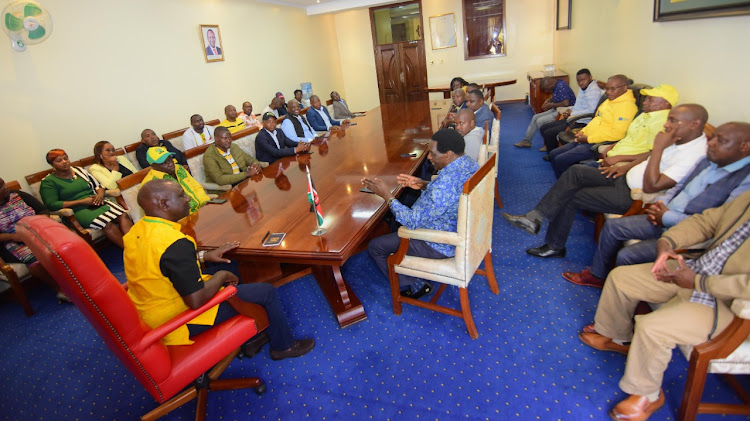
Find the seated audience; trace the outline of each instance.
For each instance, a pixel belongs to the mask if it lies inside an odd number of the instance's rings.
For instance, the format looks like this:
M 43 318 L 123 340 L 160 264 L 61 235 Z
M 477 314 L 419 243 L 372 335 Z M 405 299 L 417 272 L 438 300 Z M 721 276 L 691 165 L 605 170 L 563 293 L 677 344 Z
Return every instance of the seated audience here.
M 592 145 L 601 143 L 618 141 L 624 137 L 635 115 L 638 111 L 632 91 L 628 89 L 628 78 L 623 75 L 615 75 L 608 79 L 605 91 L 607 98 L 597 110 L 596 117 L 575 135 L 575 141 L 551 151 L 549 155 L 549 159 L 558 178 L 570 166 L 581 161 L 594 158 L 596 154 L 592 150 Z M 674 98 L 677 103 L 677 93 L 670 85 Z
M 591 268 L 578 273 L 564 272 L 563 277 L 573 283 L 601 288 L 610 270 L 610 264 L 614 261 L 616 266 L 630 265 L 651 262 L 656 259 L 656 242 L 663 232 L 691 215 L 702 212 L 707 208 L 716 207 L 728 202 L 750 189 L 750 127 L 749 123 L 728 123 L 718 127 L 712 137 L 708 140 L 705 158 L 698 162 L 691 172 L 674 187 L 668 191 L 653 204 L 647 206 L 645 214 L 611 219 L 606 222 L 600 236 Z M 631 239 L 642 240 L 637 243 L 621 248 L 624 242 Z
M 542 112 L 534 115 L 526 131 L 524 138 L 519 142 L 514 144 L 514 146 L 527 148 L 531 146 L 533 137 L 542 125 L 556 120 L 558 115 L 557 107 L 568 107 L 574 105 L 576 100 L 575 95 L 569 85 L 561 79 L 556 79 L 549 77 L 544 77 L 540 84 L 541 91 L 545 93 L 552 93 L 552 96 L 545 101 L 542 105 Z
M 288 114 L 281 124 L 281 128 L 286 137 L 295 142 L 312 142 L 316 136 L 315 132 L 305 116 L 301 114 L 300 104 L 295 100 L 291 100 L 287 105 Z
M 347 124 L 350 120 L 344 120 L 341 122 L 332 118 L 328 112 L 327 108 L 322 106 L 322 103 L 317 95 L 312 95 L 310 98 L 310 107 L 306 114 L 307 120 L 315 131 L 322 131 L 337 130 L 342 128 L 341 123 Z
M 255 141 L 257 159 L 263 162 L 272 163 L 285 156 L 292 156 L 309 151 L 310 147 L 310 143 L 293 141 L 285 136 L 283 131 L 276 130 L 276 117 L 271 111 L 264 114 L 262 119 L 264 128 L 257 135 Z
M 589 70 L 585 68 L 578 71 L 576 77 L 577 84 L 580 88 L 574 105 L 563 113 L 563 119 L 542 125 L 539 130 L 544 140 L 544 146 L 539 150 L 550 152 L 558 146 L 557 135 L 568 127 L 569 120 L 585 114 L 593 114 L 596 110 L 599 102 L 604 92 L 599 86 L 596 80 L 593 79 Z M 581 128 L 591 121 L 591 117 L 581 118 L 572 124 L 572 128 Z
M 118 188 L 117 183 L 118 180 L 129 175 L 133 174 L 136 170 L 132 163 L 123 155 L 117 156 L 114 146 L 110 143 L 106 141 L 98 141 L 94 147 L 94 164 L 89 168 L 89 172 L 94 176 L 105 189 L 114 190 Z
M 248 101 L 247 101 L 242 104 L 243 111 L 237 116 L 245 122 L 245 128 L 256 127 L 260 128 L 263 126 L 253 113 L 253 108 L 252 104 Z
M 175 161 L 189 171 L 188 164 L 183 152 L 176 148 L 168 140 L 160 140 L 153 130 L 149 129 L 144 129 L 141 134 L 141 143 L 136 150 L 136 157 L 141 168 L 146 168 L 150 166 L 146 158 L 148 149 L 152 147 L 162 147 L 173 154 Z
M 259 161 L 245 152 L 237 145 L 232 143 L 232 138 L 230 132 L 225 127 L 218 127 L 215 133 L 216 139 L 214 144 L 208 147 L 203 155 L 204 170 L 207 181 L 221 185 L 235 185 L 249 177 L 261 173 L 261 166 Z
M 193 238 L 181 232 L 181 226 L 177 221 L 189 215 L 188 198 L 178 184 L 170 180 L 154 180 L 142 185 L 138 195 L 138 203 L 146 214 L 133 228 L 132 233 L 126 236 L 123 257 L 126 276 L 128 280 L 128 295 L 134 303 L 141 319 L 154 329 L 188 309 L 198 309 L 207 302 L 224 286 L 231 285 L 236 287 L 237 294 L 168 334 L 162 340 L 167 346 L 193 344 L 190 338 L 207 330 L 211 327 L 242 313 L 242 303 L 253 303 L 262 306 L 268 315 L 269 327 L 242 347 L 246 355 L 255 355 L 265 343 L 271 342 L 270 357 L 274 360 L 301 356 L 313 349 L 314 339 L 295 340 L 273 286 L 267 283 L 252 283 L 238 284 L 239 278 L 228 270 L 218 270 L 212 275 L 202 273 L 200 263 L 206 262 L 229 263 L 223 254 L 239 246 L 239 242 L 227 243 L 215 250 L 198 252 Z
M 277 92 L 275 95 L 279 102 L 279 109 L 278 107 L 279 116 L 283 116 L 287 114 L 288 110 L 288 107 L 284 96 L 281 92 Z
M 455 116 L 457 112 L 463 109 L 467 109 L 466 100 L 466 93 L 461 89 L 457 89 L 452 92 L 452 103 L 448 113 L 441 123 L 441 128 L 446 128 L 455 125 Z
M 598 350 L 618 352 L 627 355 L 623 376 L 619 382 L 620 389 L 630 396 L 617 404 L 610 412 L 611 418 L 619 420 L 645 420 L 665 403 L 662 385 L 664 373 L 673 355 L 673 349 L 678 345 L 696 346 L 718 336 L 735 317 L 729 307 L 734 299 L 750 300 L 750 241 L 746 241 L 750 232 L 750 192 L 747 192 L 718 208 L 711 208 L 687 218 L 665 232 L 657 242 L 656 262 L 616 268 L 609 274 L 600 298 L 593 324 L 584 327 L 578 336 L 583 343 Z M 712 239 L 709 249 L 698 258 L 688 259 L 674 251 Z M 633 317 L 636 307 L 642 301 L 664 305 L 650 313 Z
M 467 101 L 467 107 L 475 113 L 475 123 L 477 127 L 484 129 L 486 121 L 487 125 L 488 137 L 491 130 L 492 123 L 494 116 L 489 107 L 484 103 L 484 99 L 481 91 L 475 89 L 468 92 Z
M 451 80 L 450 84 L 450 88 L 451 92 L 453 92 L 458 89 L 464 90 L 465 92 L 465 87 L 469 84 L 467 81 L 460 77 L 455 77 Z
M 480 147 L 483 143 L 484 131 L 483 129 L 475 125 L 475 114 L 470 110 L 464 109 L 459 111 L 456 118 L 455 129 L 463 137 L 465 145 L 464 155 L 468 156 L 476 162 L 478 161 Z
M 151 169 L 144 178 L 141 184 L 142 185 L 153 179 L 170 179 L 176 181 L 182 187 L 189 198 L 190 213 L 194 212 L 206 203 L 210 199 L 201 185 L 186 170 L 182 165 L 176 164 L 172 158 L 173 153 L 162 147 L 155 147 L 148 150 L 147 157 Z
M 350 111 L 348 106 L 344 100 L 340 96 L 338 92 L 334 91 L 330 94 L 332 100 L 333 112 L 335 119 L 352 119 L 356 117 L 356 115 Z
M 664 126 L 666 132 L 660 132 L 656 135 L 650 157 L 628 171 L 614 165 L 599 168 L 580 164 L 573 166 L 562 175 L 532 211 L 524 215 L 511 215 L 501 211 L 502 216 L 515 226 L 535 235 L 539 230 L 543 217 L 550 221 L 544 244 L 539 247 L 528 249 L 526 253 L 538 257 L 564 257 L 566 242 L 578 209 L 594 212 L 624 213 L 632 206 L 631 189 L 642 189 L 647 193 L 653 193 L 673 187 L 677 181 L 686 176 L 695 163 L 705 156 L 707 139 L 703 132 L 708 115 L 704 107 L 696 104 L 684 104 L 672 109 Z
M 396 221 L 410 229 L 421 228 L 453 232 L 457 232 L 458 202 L 464 184 L 479 168 L 477 163 L 464 154 L 464 140 L 457 131 L 450 129 L 441 129 L 433 135 L 428 148 L 428 158 L 439 172 L 436 178 L 430 182 L 405 174 L 400 174 L 397 178 L 399 185 L 423 192 L 411 208 L 405 206 L 391 194 L 391 187 L 378 178 L 363 178 L 362 183 L 376 194 L 386 200 Z M 400 242 L 397 231 L 374 239 L 369 243 L 368 250 L 370 255 L 384 275 L 388 277 L 387 258 L 398 250 Z M 411 240 L 407 255 L 438 259 L 445 259 L 455 255 L 455 246 L 416 240 Z M 402 289 L 400 294 L 417 299 L 432 291 L 432 285 L 425 280 L 399 274 L 399 283 Z
M 105 235 L 112 243 L 121 248 L 123 247 L 122 236 L 129 231 L 133 224 L 125 209 L 113 201 L 105 200 L 105 188 L 101 186 L 96 178 L 83 168 L 71 166 L 67 155 L 63 149 L 52 149 L 46 156 L 47 162 L 53 167 L 53 171 L 40 182 L 40 195 L 44 204 L 52 211 L 57 211 L 63 208 L 69 208 L 73 210 L 75 218 L 83 228 L 102 230 Z
M 281 102 L 278 97 L 274 97 L 271 101 L 269 105 L 267 105 L 263 111 L 264 116 L 267 112 L 272 112 L 276 118 L 278 118 L 282 115 L 279 113 L 279 109 L 281 106 Z
M 3 179 L 0 177 L 0 256 L 7 263 L 20 263 L 26 265 L 31 275 L 37 279 L 41 280 L 57 292 L 58 301 L 70 301 L 67 297 L 62 293 L 54 280 L 44 268 L 36 259 L 29 248 L 23 243 L 15 228 L 17 222 L 28 216 L 39 215 L 49 215 L 49 211 L 45 206 L 32 196 L 22 191 L 9 190 Z
M 230 133 L 234 133 L 244 129 L 245 127 L 245 123 L 243 119 L 238 118 L 238 114 L 235 107 L 232 105 L 227 105 L 224 110 L 226 118 L 218 125 L 229 129 Z
M 294 91 L 294 99 L 298 101 L 301 105 L 301 108 L 305 108 L 310 106 L 311 105 L 311 101 L 310 100 L 306 100 L 303 98 L 303 94 L 302 90 L 298 89 Z
M 183 143 L 183 149 L 186 150 L 199 146 L 214 142 L 214 127 L 206 125 L 202 116 L 198 114 L 194 114 L 190 119 L 191 126 L 184 133 L 182 137 Z

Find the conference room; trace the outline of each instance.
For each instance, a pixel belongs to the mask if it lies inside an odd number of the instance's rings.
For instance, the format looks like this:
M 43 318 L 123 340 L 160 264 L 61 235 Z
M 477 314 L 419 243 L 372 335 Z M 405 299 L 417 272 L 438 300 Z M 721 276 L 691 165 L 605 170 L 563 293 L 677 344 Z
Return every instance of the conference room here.
M 407 2 L 324 0 L 188 0 L 110 2 L 41 0 L 30 14 L 46 32 L 36 41 L 26 35 L 25 52 L 8 45 L 0 49 L 4 95 L 0 110 L 6 133 L 1 176 L 7 186 L 35 198 L 42 180 L 54 167 L 45 160 L 48 150 L 63 149 L 72 166 L 94 166 L 93 146 L 104 139 L 114 151 L 102 161 L 134 166 L 104 198 L 125 207 L 135 224 L 145 216 L 136 198 L 145 170 L 131 160 L 146 128 L 184 154 L 187 171 L 216 203 L 207 203 L 179 222 L 182 233 L 195 239 L 198 251 L 211 251 L 230 241 L 241 245 L 225 254 L 231 265 L 205 264 L 205 273 L 229 267 L 242 281 L 271 283 L 294 338 L 315 338 L 315 349 L 297 358 L 274 360 L 267 345 L 253 357 L 241 356 L 224 361 L 219 379 L 259 378 L 263 388 L 251 382 L 233 391 L 227 383 L 196 394 L 209 419 L 336 419 L 362 417 L 381 419 L 451 418 L 482 419 L 601 419 L 629 394 L 617 387 L 626 367 L 626 356 L 592 349 L 578 340 L 580 329 L 593 322 L 602 290 L 567 283 L 559 274 L 588 268 L 595 250 L 593 215 L 576 215 L 564 259 L 539 259 L 524 253 L 541 242 L 504 221 L 500 212 L 519 214 L 533 208 L 556 181 L 551 165 L 543 160 L 541 134 L 534 134 L 530 148 L 514 148 L 549 94 L 538 87 L 545 76 L 564 81 L 577 93 L 576 72 L 585 67 L 600 84 L 621 73 L 637 84 L 675 86 L 682 104 L 697 103 L 707 108 L 711 127 L 748 119 L 735 99 L 749 93 L 739 74 L 749 61 L 740 44 L 749 22 L 744 1 L 721 1 L 731 15 L 670 12 L 670 1 L 521 0 L 429 0 Z M 429 140 L 439 129 L 451 106 L 450 82 L 455 76 L 477 84 L 495 120 L 489 122 L 479 187 L 493 201 L 482 229 L 490 254 L 468 259 L 486 274 L 470 275 L 465 297 L 456 284 L 433 282 L 436 291 L 416 301 L 451 306 L 453 314 L 408 304 L 395 312 L 398 293 L 367 251 L 369 241 L 388 232 L 389 203 L 378 195 L 360 191 L 362 178 L 380 178 L 399 198 L 398 174 L 419 174 L 428 159 Z M 82 293 L 60 303 L 56 286 L 32 277 L 19 283 L 30 306 L 24 307 L 9 282 L 2 282 L 2 379 L 8 391 L 0 401 L 0 413 L 7 419 L 132 419 L 149 414 L 190 385 L 205 369 L 159 396 L 147 384 L 153 379 L 153 360 L 125 360 L 113 334 L 90 320 L 97 313 Z M 263 129 L 263 110 L 280 91 L 288 105 L 299 88 L 305 101 L 317 94 L 330 119 L 341 120 L 343 129 L 320 132 L 306 153 L 261 163 L 262 172 L 232 186 L 210 185 L 202 169 L 203 155 L 212 143 L 182 149 L 182 137 L 197 113 L 213 129 L 225 120 L 224 107 L 251 102 L 257 122 L 231 134 L 233 144 L 255 157 L 255 139 Z M 118 285 L 128 282 L 122 250 L 99 230 L 70 226 L 55 241 L 73 237 L 88 257 L 79 261 L 82 275 L 95 273 Z M 649 419 L 680 419 L 689 378 L 689 359 L 675 349 L 662 381 L 664 403 Z M 702 390 L 705 402 L 742 403 L 725 377 L 710 374 Z M 195 399 L 162 414 L 164 419 L 188 419 L 200 414 Z M 356 118 L 337 118 L 331 94 L 334 90 Z M 700 414 L 698 419 L 744 419 L 742 411 L 727 415 Z M 314 184 L 322 222 L 307 198 Z M 275 247 L 262 244 L 276 233 L 286 234 Z M 208 29 L 220 54 L 207 54 Z M 473 332 L 461 304 L 470 307 Z M 489 274 L 494 273 L 499 293 L 494 293 Z M 317 110 L 302 106 L 301 116 Z M 66 274 L 47 269 L 52 278 Z M 747 376 L 735 378 L 747 388 Z M 253 327 L 262 330 L 262 315 Z M 678 7 L 697 7 L 689 0 Z

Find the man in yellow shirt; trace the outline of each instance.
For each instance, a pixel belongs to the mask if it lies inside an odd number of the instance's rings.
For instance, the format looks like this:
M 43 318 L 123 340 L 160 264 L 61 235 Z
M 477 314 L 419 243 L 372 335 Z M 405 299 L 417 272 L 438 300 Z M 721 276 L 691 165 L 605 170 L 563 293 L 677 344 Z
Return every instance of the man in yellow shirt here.
M 207 303 L 224 285 L 234 285 L 237 289 L 236 299 L 243 302 L 258 304 L 267 312 L 269 323 L 268 329 L 243 346 L 243 351 L 248 355 L 255 355 L 265 343 L 271 342 L 270 356 L 274 360 L 300 356 L 314 348 L 314 339 L 295 340 L 288 324 L 273 286 L 265 283 L 251 283 L 238 285 L 238 277 L 230 271 L 218 270 L 212 275 L 202 273 L 199 262 L 229 263 L 223 254 L 239 246 L 237 242 L 225 244 L 215 250 L 197 252 L 195 240 L 180 231 L 181 225 L 176 222 L 189 214 L 189 198 L 176 182 L 169 180 L 152 180 L 142 186 L 138 195 L 138 202 L 146 214 L 124 238 L 125 248 L 123 255 L 125 270 L 128 281 L 128 295 L 134 303 L 141 319 L 152 328 L 156 328 L 188 309 L 196 309 Z M 165 345 L 188 345 L 194 342 L 189 338 L 239 314 L 229 302 L 223 302 L 175 330 L 163 338 Z
M 225 115 L 226 119 L 221 122 L 219 126 L 227 127 L 232 134 L 241 130 L 245 129 L 245 124 L 244 119 L 238 118 L 238 114 L 236 108 L 232 105 L 227 105 L 224 110 Z
M 629 126 L 638 110 L 635 101 L 633 94 L 628 88 L 628 78 L 623 75 L 616 75 L 609 78 L 606 85 L 605 94 L 607 98 L 599 107 L 596 112 L 596 116 L 576 135 L 575 141 L 553 150 L 549 155 L 549 160 L 552 164 L 557 178 L 572 165 L 584 160 L 593 158 L 597 155 L 592 151 L 591 144 L 606 142 L 618 141 L 624 137 Z
M 171 157 L 173 153 L 162 147 L 153 147 L 148 149 L 147 154 L 147 162 L 151 165 L 151 170 L 144 178 L 141 184 L 142 186 L 149 181 L 155 179 L 171 179 L 178 182 L 190 199 L 189 205 L 190 213 L 194 212 L 209 200 L 209 198 L 202 186 L 180 165 L 175 163 Z

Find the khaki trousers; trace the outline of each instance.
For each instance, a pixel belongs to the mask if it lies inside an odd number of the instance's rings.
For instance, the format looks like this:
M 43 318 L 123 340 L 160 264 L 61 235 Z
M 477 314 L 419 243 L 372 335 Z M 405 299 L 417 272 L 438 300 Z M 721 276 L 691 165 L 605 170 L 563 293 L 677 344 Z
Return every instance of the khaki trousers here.
M 595 328 L 600 334 L 613 339 L 631 342 L 624 375 L 618 386 L 625 392 L 632 395 L 649 395 L 660 391 L 664 372 L 671 358 L 674 347 L 679 344 L 696 345 L 706 342 L 714 324 L 714 309 L 706 305 L 688 302 L 693 290 L 655 280 L 650 271 L 653 263 L 616 267 L 609 275 L 604 286 L 595 317 Z M 714 337 L 727 327 L 734 316 L 723 301 L 717 301 L 718 321 Z M 639 301 L 662 304 L 660 308 L 648 314 L 637 316 L 633 327 L 633 314 Z

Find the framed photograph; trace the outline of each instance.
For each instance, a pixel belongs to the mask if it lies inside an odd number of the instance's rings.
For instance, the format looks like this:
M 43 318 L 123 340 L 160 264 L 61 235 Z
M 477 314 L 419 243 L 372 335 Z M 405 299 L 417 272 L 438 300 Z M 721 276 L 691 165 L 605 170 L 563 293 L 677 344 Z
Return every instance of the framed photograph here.
M 556 0 L 556 30 L 571 30 L 571 14 L 572 0 Z
M 433 50 L 448 48 L 457 46 L 455 20 L 454 12 L 442 15 L 429 17 L 430 24 L 432 47 Z
M 222 43 L 218 25 L 200 25 L 200 31 L 204 56 L 207 63 L 211 62 L 224 61 L 225 53 Z
M 658 22 L 707 18 L 733 16 L 750 14 L 750 1 L 744 0 L 654 0 L 654 12 L 653 21 Z

